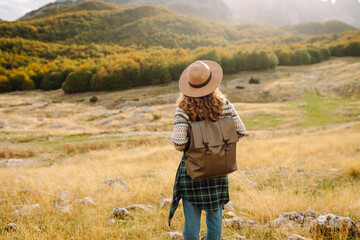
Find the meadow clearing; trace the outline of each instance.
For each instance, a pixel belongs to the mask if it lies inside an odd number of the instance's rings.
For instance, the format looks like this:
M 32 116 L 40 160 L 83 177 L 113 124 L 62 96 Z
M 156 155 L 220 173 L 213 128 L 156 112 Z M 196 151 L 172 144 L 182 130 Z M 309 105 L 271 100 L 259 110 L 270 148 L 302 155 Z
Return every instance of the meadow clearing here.
M 170 229 L 167 224 L 169 206 L 159 207 L 162 199 L 171 199 L 175 175 L 181 156 L 172 146 L 170 140 L 175 103 L 178 94 L 177 81 L 166 85 L 146 87 L 114 92 L 91 92 L 65 95 L 61 89 L 47 92 L 38 90 L 0 94 L 0 239 L 169 239 L 167 232 L 182 231 L 183 223 L 182 206 L 177 210 Z M 258 221 L 261 226 L 287 212 L 313 210 L 322 214 L 332 213 L 340 216 L 349 217 L 358 224 L 360 220 L 360 94 L 359 90 L 360 58 L 336 58 L 309 66 L 285 67 L 259 72 L 245 72 L 225 76 L 221 89 L 234 104 L 248 131 L 248 136 L 241 139 L 237 146 L 238 171 L 229 175 L 230 189 L 230 198 L 234 205 L 233 213 L 245 219 Z M 236 228 L 224 225 L 223 239 L 233 239 L 236 233 L 251 239 L 286 239 L 294 233 L 311 238 L 307 228 L 296 227 L 289 229 L 267 228 Z M 130 215 L 109 225 L 112 210 L 116 207 L 125 208 L 136 204 L 151 205 L 148 209 L 129 210 Z M 69 212 L 60 212 L 53 205 L 60 191 L 68 190 Z M 120 178 L 127 184 L 105 184 L 104 180 Z M 95 204 L 82 204 L 75 201 L 89 196 Z M 332 239 L 347 239 L 346 234 L 333 234 Z M 250 77 L 260 80 L 260 84 L 248 84 Z M 9 229 L 8 223 L 17 224 L 17 231 Z M 35 207 L 21 210 L 17 205 L 30 205 Z M 95 94 L 99 100 L 93 103 L 88 100 Z M 201 235 L 205 235 L 205 224 L 203 216 Z

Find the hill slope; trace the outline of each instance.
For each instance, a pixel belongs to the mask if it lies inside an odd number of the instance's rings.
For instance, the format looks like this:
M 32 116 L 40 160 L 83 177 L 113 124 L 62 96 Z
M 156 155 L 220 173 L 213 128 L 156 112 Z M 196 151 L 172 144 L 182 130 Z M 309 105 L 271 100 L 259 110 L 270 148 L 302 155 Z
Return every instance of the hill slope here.
M 90 2 L 85 2 L 75 5 L 69 5 L 58 8 L 49 8 L 36 16 L 34 20 L 11 22 L 0 24 L 0 34 L 4 37 L 10 38 L 19 37 L 46 42 L 53 42 L 67 44 L 82 44 L 95 43 L 118 44 L 125 46 L 129 46 L 133 44 L 144 47 L 153 46 L 161 46 L 171 48 L 179 46 L 186 48 L 192 48 L 200 46 L 218 45 L 224 45 L 244 39 L 248 37 L 254 41 L 254 36 L 249 36 L 248 32 L 250 27 L 247 29 L 242 29 L 235 26 L 209 22 L 203 19 L 186 16 L 176 13 L 164 7 L 151 5 L 135 6 L 127 7 L 120 5 L 94 1 Z M 266 33 L 266 37 L 271 41 L 271 37 L 287 36 L 292 35 L 287 32 L 272 26 L 276 31 Z
M 328 21 L 324 23 L 309 22 L 311 23 L 302 23 L 294 25 L 288 25 L 281 28 L 285 30 L 291 32 L 295 34 L 320 35 L 319 34 L 340 33 L 347 31 L 355 30 L 356 28 L 352 26 L 342 22 L 338 21 Z
M 151 4 L 167 6 L 169 8 L 175 11 L 183 14 L 195 16 L 204 18 L 208 20 L 221 21 L 228 21 L 232 20 L 232 14 L 230 10 L 225 3 L 221 0 L 158 0 L 100 0 L 100 1 L 120 4 L 137 5 Z M 47 12 L 51 11 L 55 12 L 67 6 L 81 3 L 87 0 L 57 0 L 56 2 L 50 3 L 39 9 L 28 13 L 20 19 L 23 20 L 28 20 L 33 19 L 40 15 L 40 16 Z

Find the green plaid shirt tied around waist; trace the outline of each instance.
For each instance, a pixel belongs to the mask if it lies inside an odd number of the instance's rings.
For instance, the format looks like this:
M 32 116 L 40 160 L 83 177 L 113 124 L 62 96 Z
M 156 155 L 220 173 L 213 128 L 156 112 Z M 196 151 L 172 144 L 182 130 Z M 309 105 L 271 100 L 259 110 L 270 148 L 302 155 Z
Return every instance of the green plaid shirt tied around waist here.
M 209 179 L 197 180 L 193 180 L 187 175 L 187 171 L 185 163 L 185 154 L 184 152 L 181 160 L 176 174 L 173 192 L 173 197 L 169 215 L 169 225 L 170 227 L 171 220 L 179 204 L 180 199 L 185 199 L 190 202 L 196 207 L 202 210 L 207 211 L 216 211 L 224 207 L 222 206 L 229 202 L 229 191 L 228 176 L 226 175 L 219 177 Z

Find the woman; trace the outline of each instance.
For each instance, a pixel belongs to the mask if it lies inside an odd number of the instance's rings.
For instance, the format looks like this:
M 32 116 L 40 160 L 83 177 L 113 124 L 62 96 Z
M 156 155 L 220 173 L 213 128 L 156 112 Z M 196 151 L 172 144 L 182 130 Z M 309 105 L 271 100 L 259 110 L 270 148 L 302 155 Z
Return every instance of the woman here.
M 189 121 L 211 120 L 215 121 L 220 118 L 228 117 L 232 117 L 234 121 L 237 133 L 239 138 L 245 136 L 245 127 L 232 104 L 224 97 L 218 89 L 223 76 L 223 72 L 219 64 L 212 61 L 204 60 L 194 62 L 185 69 L 182 74 L 179 81 L 179 86 L 181 93 L 177 103 L 177 108 L 175 113 L 173 133 L 171 139 L 175 148 L 180 151 L 185 151 L 189 141 L 188 135 Z M 187 174 L 185 163 L 185 153 L 184 153 L 177 171 L 175 179 L 172 204 L 170 209 L 169 218 L 169 225 L 181 199 L 183 199 L 183 206 L 185 221 L 183 232 L 185 240 L 199 239 L 201 211 L 206 211 L 206 223 L 207 227 L 206 240 L 221 239 L 222 225 L 222 214 L 223 206 L 229 201 L 228 180 L 227 175 L 210 179 L 200 180 L 192 180 Z

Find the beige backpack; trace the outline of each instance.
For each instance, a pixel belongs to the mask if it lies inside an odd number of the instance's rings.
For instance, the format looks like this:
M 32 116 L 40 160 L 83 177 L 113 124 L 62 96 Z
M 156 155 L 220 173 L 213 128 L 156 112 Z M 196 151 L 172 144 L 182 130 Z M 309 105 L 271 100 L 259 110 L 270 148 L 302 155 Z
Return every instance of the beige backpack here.
M 236 128 L 232 118 L 226 117 L 228 118 L 220 118 L 216 121 L 204 120 L 190 123 L 189 135 L 190 139 L 190 143 L 188 147 L 185 151 L 185 155 L 186 157 L 185 162 L 187 170 L 187 174 L 193 179 L 207 179 L 222 176 L 237 170 L 236 155 L 236 144 L 239 140 L 236 132 Z

